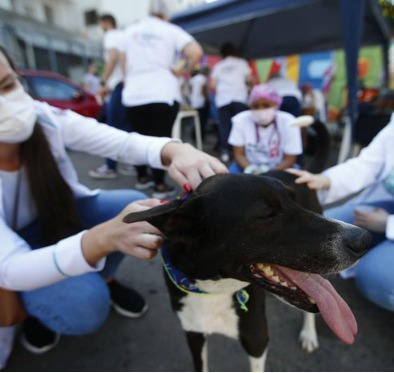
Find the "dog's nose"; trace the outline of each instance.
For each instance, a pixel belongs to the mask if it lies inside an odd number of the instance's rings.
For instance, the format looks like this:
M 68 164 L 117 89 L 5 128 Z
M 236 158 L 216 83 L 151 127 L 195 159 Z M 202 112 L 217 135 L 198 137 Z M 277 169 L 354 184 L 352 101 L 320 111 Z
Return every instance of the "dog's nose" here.
M 370 247 L 372 242 L 372 237 L 370 233 L 366 230 L 355 226 L 351 226 L 351 227 L 346 229 L 345 238 L 347 247 L 356 255 L 360 257 L 367 252 Z

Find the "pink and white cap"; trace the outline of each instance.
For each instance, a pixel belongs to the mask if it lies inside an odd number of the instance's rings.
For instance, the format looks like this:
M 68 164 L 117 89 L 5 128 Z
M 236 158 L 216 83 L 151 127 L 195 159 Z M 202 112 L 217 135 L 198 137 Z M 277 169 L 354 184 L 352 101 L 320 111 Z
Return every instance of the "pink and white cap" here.
M 271 101 L 277 105 L 278 108 L 281 105 L 282 101 L 281 97 L 273 87 L 268 84 L 258 84 L 253 87 L 249 96 L 249 100 L 248 101 L 249 105 L 252 105 L 256 100 L 261 99 L 266 99 Z

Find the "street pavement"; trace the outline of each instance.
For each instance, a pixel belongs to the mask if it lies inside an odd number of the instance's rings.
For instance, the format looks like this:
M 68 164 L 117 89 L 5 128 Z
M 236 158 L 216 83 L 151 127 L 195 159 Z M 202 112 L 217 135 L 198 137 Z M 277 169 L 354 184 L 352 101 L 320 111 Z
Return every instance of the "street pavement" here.
M 150 307 L 148 313 L 142 319 L 127 319 L 112 311 L 105 324 L 94 334 L 83 336 L 62 336 L 60 343 L 54 350 L 42 355 L 34 355 L 24 350 L 17 339 L 6 371 L 44 371 L 48 372 L 63 371 L 177 371 L 181 372 L 193 371 L 192 359 L 186 344 L 186 340 L 179 323 L 172 311 L 164 283 L 160 258 L 144 261 L 133 258 L 126 258 L 122 263 L 117 275 L 119 280 L 136 288 L 145 296 Z M 394 371 L 394 315 L 373 305 L 359 295 L 352 280 L 343 280 L 334 275 L 331 280 L 337 290 L 349 304 L 357 319 L 359 330 L 355 343 L 351 346 L 346 345 L 339 341 L 328 328 L 319 315 L 317 319 L 317 328 L 320 346 L 316 352 L 309 354 L 302 351 L 298 341 L 298 335 L 302 321 L 302 313 L 282 303 L 271 295 L 267 296 L 267 314 L 270 336 L 269 348 L 266 366 L 266 371 L 355 371 Z M 211 371 L 249 371 L 248 359 L 237 341 L 218 335 L 213 335 L 208 338 L 209 352 L 209 367 Z M 87 174 L 88 170 L 101 164 L 101 159 L 87 155 L 70 153 L 77 168 L 81 181 L 89 187 L 108 189 L 133 188 L 136 177 L 120 175 L 116 180 L 92 180 Z M 212 153 L 214 142 L 207 141 L 205 150 Z

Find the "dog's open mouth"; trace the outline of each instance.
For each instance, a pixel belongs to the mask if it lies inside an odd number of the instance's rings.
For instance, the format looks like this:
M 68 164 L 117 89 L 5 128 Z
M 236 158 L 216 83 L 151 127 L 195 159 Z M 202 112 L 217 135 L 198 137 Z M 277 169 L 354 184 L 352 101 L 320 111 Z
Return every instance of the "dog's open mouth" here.
M 354 316 L 348 305 L 336 291 L 329 281 L 316 274 L 297 271 L 283 266 L 273 265 L 259 263 L 250 265 L 248 269 L 253 282 L 263 287 L 268 291 L 296 307 L 309 312 L 320 312 L 323 318 L 332 331 L 345 343 L 350 344 L 354 343 L 354 337 L 357 332 L 357 324 Z

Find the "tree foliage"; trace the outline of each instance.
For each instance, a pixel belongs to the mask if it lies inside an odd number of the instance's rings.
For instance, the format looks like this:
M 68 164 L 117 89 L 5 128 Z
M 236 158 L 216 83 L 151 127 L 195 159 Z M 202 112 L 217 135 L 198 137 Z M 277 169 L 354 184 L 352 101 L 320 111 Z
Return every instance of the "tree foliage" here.
M 379 0 L 379 2 L 382 8 L 383 14 L 388 21 L 393 30 L 394 28 L 394 6 L 391 0 Z

